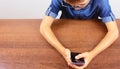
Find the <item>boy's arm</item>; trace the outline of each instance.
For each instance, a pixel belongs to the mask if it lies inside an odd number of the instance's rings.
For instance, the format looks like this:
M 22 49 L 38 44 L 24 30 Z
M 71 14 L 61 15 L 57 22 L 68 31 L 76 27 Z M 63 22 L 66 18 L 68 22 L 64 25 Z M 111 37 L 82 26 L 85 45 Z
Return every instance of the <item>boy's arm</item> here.
M 119 31 L 117 25 L 118 24 L 114 21 L 109 22 L 105 23 L 106 26 L 108 31 L 104 38 L 103 38 L 97 46 L 97 47 L 92 50 L 91 53 L 92 56 L 95 56 L 107 48 L 117 39 L 119 35 Z
M 118 38 L 119 34 L 119 33 L 116 22 L 114 21 L 110 21 L 112 22 L 105 23 L 108 31 L 106 35 L 105 36 L 93 50 L 89 52 L 85 52 L 76 56 L 75 58 L 77 59 L 82 58 L 84 58 L 85 62 L 85 65 L 84 65 L 80 67 L 73 65 L 69 65 L 72 67 L 78 69 L 83 69 L 87 67 L 87 66 L 91 61 L 94 57 L 103 51 L 107 48 Z
M 42 35 L 51 45 L 52 46 L 56 49 L 57 49 L 57 50 L 61 55 L 65 57 L 64 52 L 65 54 L 65 47 L 63 47 L 63 46 L 58 40 L 54 34 L 51 29 L 52 24 L 54 20 L 55 19 L 49 16 L 45 16 L 41 23 L 40 28 L 40 32 Z

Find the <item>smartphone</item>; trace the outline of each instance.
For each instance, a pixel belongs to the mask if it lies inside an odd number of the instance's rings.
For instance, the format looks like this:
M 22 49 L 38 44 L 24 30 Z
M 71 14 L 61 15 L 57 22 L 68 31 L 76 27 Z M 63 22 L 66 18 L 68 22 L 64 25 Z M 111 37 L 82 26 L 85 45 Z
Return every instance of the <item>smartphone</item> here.
M 76 59 L 75 60 L 75 56 L 76 56 L 81 53 L 71 52 L 71 58 L 72 64 L 79 66 L 83 66 L 85 63 L 84 58 Z

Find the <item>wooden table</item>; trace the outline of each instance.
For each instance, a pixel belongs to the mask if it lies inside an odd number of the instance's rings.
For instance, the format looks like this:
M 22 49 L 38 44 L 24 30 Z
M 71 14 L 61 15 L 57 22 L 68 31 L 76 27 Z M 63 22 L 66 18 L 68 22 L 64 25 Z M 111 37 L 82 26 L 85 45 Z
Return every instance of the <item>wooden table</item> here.
M 52 47 L 48 44 L 44 38 L 40 35 L 39 28 L 41 21 L 40 19 L 11 19 L 5 20 L 7 19 L 3 20 L 0 20 L 0 69 L 70 69 L 72 68 L 68 67 L 66 63 L 60 54 Z M 71 51 L 79 52 L 83 52 L 92 50 L 104 36 L 105 35 L 107 31 L 105 26 L 101 21 L 91 20 L 55 20 L 53 24 L 52 29 L 54 32 L 56 36 L 63 45 L 68 48 L 72 50 Z M 120 37 L 116 40 L 117 41 L 110 46 L 110 47 L 100 54 L 94 59 L 93 60 L 86 69 L 120 69 L 120 53 L 119 55 L 120 47 Z M 117 20 L 118 26 L 120 30 L 120 20 Z

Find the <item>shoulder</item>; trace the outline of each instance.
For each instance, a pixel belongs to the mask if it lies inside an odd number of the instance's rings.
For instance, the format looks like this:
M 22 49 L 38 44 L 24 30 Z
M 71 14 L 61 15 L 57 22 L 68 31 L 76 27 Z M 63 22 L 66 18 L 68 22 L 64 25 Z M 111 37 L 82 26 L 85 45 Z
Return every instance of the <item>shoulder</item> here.
M 95 0 L 98 1 L 98 6 L 100 7 L 104 7 L 109 6 L 109 0 Z
M 110 1 L 108 0 L 94 0 L 99 2 L 97 3 L 108 3 Z
M 61 4 L 63 0 L 52 0 L 52 3 L 55 4 Z

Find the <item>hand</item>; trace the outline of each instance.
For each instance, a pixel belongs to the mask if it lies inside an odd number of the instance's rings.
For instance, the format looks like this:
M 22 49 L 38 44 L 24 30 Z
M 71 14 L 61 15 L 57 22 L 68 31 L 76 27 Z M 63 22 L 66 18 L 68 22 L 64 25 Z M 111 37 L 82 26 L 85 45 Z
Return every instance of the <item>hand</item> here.
M 91 52 L 86 52 L 81 54 L 80 54 L 75 57 L 77 59 L 84 58 L 85 62 L 86 63 L 82 66 L 77 66 L 71 63 L 71 64 L 68 65 L 75 69 L 83 69 L 87 67 L 90 62 L 93 58 L 92 54 L 89 53 Z
M 71 53 L 69 49 L 65 49 L 64 57 L 68 65 L 71 63 Z

